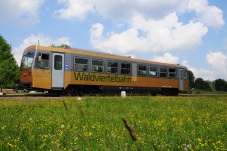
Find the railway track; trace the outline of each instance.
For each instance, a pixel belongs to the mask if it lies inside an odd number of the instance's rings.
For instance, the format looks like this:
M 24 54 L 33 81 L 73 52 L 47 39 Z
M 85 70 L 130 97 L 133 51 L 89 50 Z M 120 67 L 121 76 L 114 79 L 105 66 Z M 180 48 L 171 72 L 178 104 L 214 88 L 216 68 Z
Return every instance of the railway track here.
M 43 94 L 4 94 L 0 95 L 0 98 L 9 97 L 7 98 L 11 97 L 9 98 L 18 97 L 16 98 L 21 97 L 68 97 L 70 96 L 65 96 L 53 94 L 45 94 L 41 93 Z M 227 94 L 179 94 L 179 96 L 169 96 L 172 97 L 218 97 L 222 96 L 223 97 L 227 97 Z M 74 97 L 76 97 L 75 95 Z
M 21 97 L 60 97 L 60 95 L 56 95 L 50 94 L 52 95 L 48 94 L 2 94 L 4 95 L 0 95 L 0 98 L 10 97 L 14 98 L 12 97 L 18 97 L 16 98 Z

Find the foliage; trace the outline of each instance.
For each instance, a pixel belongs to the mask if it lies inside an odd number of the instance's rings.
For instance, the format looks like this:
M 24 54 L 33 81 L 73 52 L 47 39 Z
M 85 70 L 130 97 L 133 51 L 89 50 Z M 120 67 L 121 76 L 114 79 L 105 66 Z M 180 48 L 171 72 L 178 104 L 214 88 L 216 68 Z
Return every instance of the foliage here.
M 59 45 L 61 46 L 57 46 L 53 44 L 52 43 L 51 47 L 59 48 L 70 49 L 71 48 L 70 45 L 64 44 Z
M 214 82 L 214 86 L 217 91 L 227 91 L 227 81 L 226 81 L 223 79 L 216 79 Z
M 15 84 L 19 82 L 19 68 L 14 58 L 12 53 L 11 52 L 11 47 L 1 35 L 0 36 L 0 86 L 3 86 L 5 88 L 13 88 Z
M 226 130 L 227 124 L 226 120 L 227 110 L 227 103 L 224 97 L 185 98 L 161 97 L 139 97 L 128 97 L 124 98 L 116 97 L 87 97 L 77 100 L 75 98 L 53 99 L 38 99 L 33 100 L 29 99 L 15 100 L 0 100 L 0 119 L 1 123 L 0 140 L 0 146 L 1 150 L 104 150 L 197 150 L 227 150 L 226 137 L 227 133 Z M 128 120 L 124 122 L 133 129 L 137 139 L 133 140 L 121 119 Z
M 212 90 L 210 84 L 210 82 L 209 81 L 205 81 L 201 78 L 196 78 L 195 83 L 195 87 L 196 89 L 200 89 L 210 91 Z
M 227 91 L 227 81 L 226 81 L 223 79 L 217 79 L 213 81 L 205 81 L 201 78 L 196 78 L 195 80 L 195 77 L 192 71 L 189 70 L 188 73 L 189 80 L 189 84 L 190 88 L 194 88 L 207 91 Z M 197 92 L 199 92 L 198 90 Z
M 189 81 L 189 85 L 192 89 L 194 87 L 195 83 L 195 77 L 192 71 L 189 70 L 188 73 Z

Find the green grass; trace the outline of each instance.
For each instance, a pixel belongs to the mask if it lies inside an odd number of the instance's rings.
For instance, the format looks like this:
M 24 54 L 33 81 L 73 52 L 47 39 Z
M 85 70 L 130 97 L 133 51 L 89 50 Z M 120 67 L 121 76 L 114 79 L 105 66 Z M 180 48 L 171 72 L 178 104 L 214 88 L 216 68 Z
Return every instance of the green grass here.
M 148 96 L 144 97 L 135 96 L 126 98 L 116 97 L 85 97 L 80 100 L 76 98 L 46 99 L 26 99 L 15 100 L 17 99 L 8 100 L 0 99 L 0 129 L 0 150 L 80 150 L 174 150 L 227 150 L 226 140 L 227 132 L 227 102 L 225 97 L 207 97 L 193 98 L 171 97 L 152 97 Z M 136 134 L 136 141 L 132 140 L 129 132 L 122 121 L 123 116 L 133 129 Z

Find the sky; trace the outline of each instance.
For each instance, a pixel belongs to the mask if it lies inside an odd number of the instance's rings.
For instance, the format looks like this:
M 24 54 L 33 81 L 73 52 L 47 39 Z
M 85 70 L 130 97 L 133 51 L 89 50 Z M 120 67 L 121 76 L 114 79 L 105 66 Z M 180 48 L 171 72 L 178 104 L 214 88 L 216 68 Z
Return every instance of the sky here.
M 6 0 L 8 1 L 0 0 L 0 33 L 11 46 L 15 58 L 19 64 L 24 50 L 27 46 L 38 44 L 45 46 L 66 44 L 76 48 L 111 53 L 119 55 L 128 56 L 139 59 L 170 63 L 183 65 L 193 72 L 195 78 L 201 78 L 212 81 L 219 78 L 227 80 L 227 0 L 132 0 L 35 0 Z

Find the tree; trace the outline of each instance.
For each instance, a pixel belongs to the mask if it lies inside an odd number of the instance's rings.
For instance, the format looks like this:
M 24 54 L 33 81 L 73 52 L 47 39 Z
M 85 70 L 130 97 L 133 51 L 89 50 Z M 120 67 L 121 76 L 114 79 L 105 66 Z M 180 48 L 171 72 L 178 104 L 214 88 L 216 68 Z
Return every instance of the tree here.
M 59 48 L 70 49 L 71 48 L 70 45 L 64 44 L 59 45 L 61 46 L 57 46 L 53 44 L 52 43 L 51 47 Z
M 189 70 L 188 73 L 189 81 L 189 85 L 192 89 L 195 85 L 195 77 L 192 71 Z
M 19 68 L 17 64 L 15 59 L 14 58 L 12 53 L 11 52 L 11 47 L 2 36 L 1 34 L 0 36 L 0 86 L 2 86 L 4 88 L 13 88 L 15 84 L 19 82 Z
M 223 79 L 216 79 L 214 82 L 214 86 L 217 91 L 227 91 L 227 81 L 226 81 Z
M 205 81 L 201 78 L 196 78 L 195 83 L 195 88 L 198 89 L 210 91 L 212 91 L 210 84 L 210 82 L 209 81 Z

